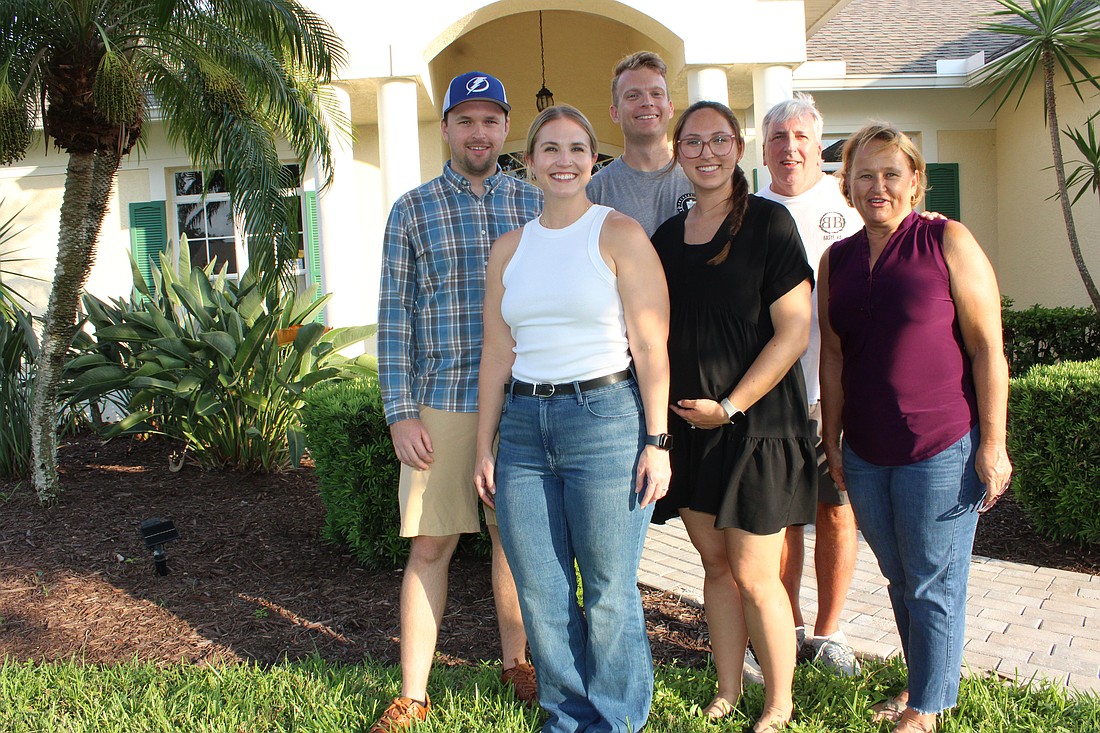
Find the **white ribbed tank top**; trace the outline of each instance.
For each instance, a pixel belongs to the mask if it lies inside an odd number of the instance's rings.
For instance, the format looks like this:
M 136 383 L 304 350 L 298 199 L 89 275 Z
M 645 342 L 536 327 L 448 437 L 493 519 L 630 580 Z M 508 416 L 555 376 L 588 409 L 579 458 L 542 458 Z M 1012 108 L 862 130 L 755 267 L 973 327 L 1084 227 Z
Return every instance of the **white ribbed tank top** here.
M 516 344 L 512 376 L 520 381 L 560 383 L 590 379 L 624 370 L 630 363 L 624 315 L 616 278 L 600 254 L 599 238 L 603 223 L 611 208 L 594 204 L 574 223 L 563 229 L 547 229 L 537 218 L 525 224 L 517 250 L 503 273 L 504 293 L 500 309 Z

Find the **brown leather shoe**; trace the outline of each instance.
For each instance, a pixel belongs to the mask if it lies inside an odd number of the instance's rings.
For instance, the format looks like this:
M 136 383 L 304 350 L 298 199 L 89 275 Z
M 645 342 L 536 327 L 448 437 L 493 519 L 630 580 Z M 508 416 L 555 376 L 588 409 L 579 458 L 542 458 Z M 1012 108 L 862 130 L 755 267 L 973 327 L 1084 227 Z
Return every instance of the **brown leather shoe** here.
M 501 672 L 501 682 L 512 686 L 515 697 L 532 708 L 537 706 L 538 702 L 536 671 L 531 663 L 522 663 L 517 659 L 513 659 L 515 665 Z
M 370 728 L 369 733 L 393 733 L 409 727 L 415 723 L 426 719 L 431 703 L 426 694 L 424 705 L 407 697 L 397 697 L 387 708 L 374 726 Z

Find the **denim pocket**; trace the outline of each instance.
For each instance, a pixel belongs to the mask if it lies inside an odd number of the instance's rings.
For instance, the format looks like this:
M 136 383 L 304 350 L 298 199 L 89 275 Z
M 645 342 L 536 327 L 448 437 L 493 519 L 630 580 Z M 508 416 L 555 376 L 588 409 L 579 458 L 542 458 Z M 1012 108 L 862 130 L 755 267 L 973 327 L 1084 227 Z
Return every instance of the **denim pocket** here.
M 636 385 L 632 382 L 606 387 L 585 393 L 584 398 L 585 407 L 590 414 L 596 417 L 614 419 L 638 415 L 642 408 L 640 397 Z

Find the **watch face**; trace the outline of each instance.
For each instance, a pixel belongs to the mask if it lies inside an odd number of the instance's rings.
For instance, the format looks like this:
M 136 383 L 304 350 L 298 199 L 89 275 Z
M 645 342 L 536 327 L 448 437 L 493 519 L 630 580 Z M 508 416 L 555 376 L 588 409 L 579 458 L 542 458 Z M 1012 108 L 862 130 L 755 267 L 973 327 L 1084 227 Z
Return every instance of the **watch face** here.
M 746 415 L 743 411 L 737 410 L 730 415 L 730 423 L 733 425 L 738 425 L 745 419 Z

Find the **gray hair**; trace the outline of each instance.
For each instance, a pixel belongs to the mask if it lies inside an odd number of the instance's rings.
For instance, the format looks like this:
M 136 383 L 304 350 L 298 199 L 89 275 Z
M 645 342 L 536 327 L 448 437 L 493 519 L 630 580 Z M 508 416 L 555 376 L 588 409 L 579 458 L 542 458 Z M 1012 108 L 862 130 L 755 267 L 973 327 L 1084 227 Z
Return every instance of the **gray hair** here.
M 822 140 L 824 123 L 822 115 L 816 106 L 813 97 L 809 94 L 801 92 L 796 92 L 793 98 L 778 103 L 767 112 L 762 121 L 763 138 L 766 142 L 770 137 L 771 127 L 790 121 L 806 118 L 812 119 L 814 133 L 819 144 Z

